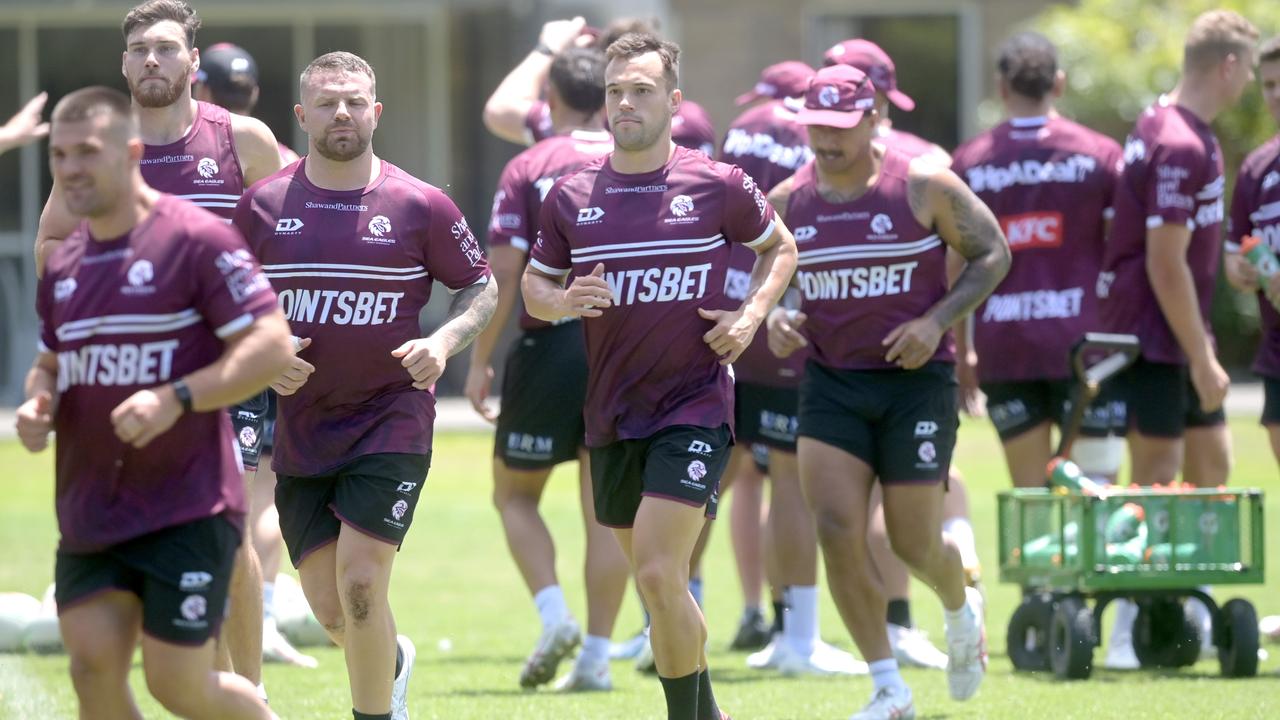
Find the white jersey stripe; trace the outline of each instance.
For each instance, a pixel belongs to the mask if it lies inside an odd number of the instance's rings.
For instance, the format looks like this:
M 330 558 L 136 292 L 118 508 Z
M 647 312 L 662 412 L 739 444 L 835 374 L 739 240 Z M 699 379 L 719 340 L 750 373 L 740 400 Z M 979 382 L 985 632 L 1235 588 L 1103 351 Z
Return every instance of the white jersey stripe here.
M 572 258 L 577 262 L 591 262 L 612 259 L 634 257 L 646 257 L 681 254 L 696 254 L 706 252 L 725 245 L 727 241 L 720 239 L 704 246 L 689 248 L 659 249 L 631 252 L 617 252 L 594 255 L 583 255 Z
M 201 316 L 196 316 L 179 320 L 164 324 L 153 324 L 149 323 L 133 325 L 123 324 L 110 324 L 74 329 L 59 327 L 55 332 L 58 339 L 65 342 L 84 339 L 100 335 L 141 334 L 152 334 L 172 332 L 201 322 Z
M 769 224 L 759 237 L 752 241 L 747 243 L 746 246 L 753 249 L 765 242 L 768 238 L 772 236 L 776 226 L 776 220 L 771 220 Z
M 269 264 L 263 265 L 263 269 L 268 272 L 286 270 L 325 270 L 362 271 L 395 275 L 423 272 L 426 268 L 420 265 L 409 267 L 391 267 L 351 264 L 329 263 L 293 263 L 291 264 Z
M 197 194 L 175 195 L 175 197 L 192 201 L 206 200 L 238 201 L 242 195 L 230 194 L 206 193 L 202 194 L 198 193 Z
M 585 248 L 572 248 L 571 253 L 575 256 L 582 254 L 594 254 L 604 252 L 610 252 L 622 250 L 691 246 L 704 244 L 723 238 L 723 234 L 719 233 L 710 237 L 694 239 L 666 240 L 659 240 L 640 242 L 601 245 Z
M 266 277 L 270 279 L 301 277 L 315 277 L 361 279 L 389 281 L 403 281 L 427 277 L 430 273 L 425 271 L 409 275 L 399 275 L 395 276 L 366 273 L 335 271 L 324 272 L 316 271 L 294 271 L 292 272 L 265 272 Z
M 879 257 L 893 256 L 895 254 L 911 254 L 935 247 L 940 243 L 938 236 L 934 234 L 920 240 L 907 243 L 878 244 L 874 243 L 851 244 L 834 247 L 800 251 L 801 258 L 807 256 L 811 257 L 834 254 L 842 254 L 848 252 L 874 252 Z
M 563 277 L 570 273 L 570 269 L 565 269 L 555 268 L 545 264 L 534 257 L 530 257 L 529 262 L 535 269 L 547 275 Z
M 902 257 L 906 257 L 924 252 L 942 246 L 941 240 L 937 240 L 931 245 L 915 252 L 886 252 L 864 251 L 853 251 L 836 254 L 826 254 L 816 257 L 807 253 L 801 253 L 798 261 L 798 265 L 804 266 L 836 261 Z
M 162 314 L 125 314 L 91 317 L 67 322 L 61 325 L 61 329 L 78 329 L 103 325 L 127 325 L 166 324 L 199 316 L 195 308 L 189 308 L 176 313 Z
M 250 313 L 245 313 L 215 330 L 215 334 L 220 338 L 224 338 L 233 335 L 250 326 L 254 322 L 254 318 Z

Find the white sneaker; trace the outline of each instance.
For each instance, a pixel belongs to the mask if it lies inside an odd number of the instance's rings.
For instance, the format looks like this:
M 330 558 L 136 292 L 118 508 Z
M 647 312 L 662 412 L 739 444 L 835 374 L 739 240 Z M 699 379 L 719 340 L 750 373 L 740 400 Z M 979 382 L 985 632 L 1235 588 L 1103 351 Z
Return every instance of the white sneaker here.
M 269 616 L 264 618 L 263 629 L 263 661 L 271 663 L 282 663 L 304 668 L 315 668 L 319 665 L 314 657 L 302 653 L 293 647 L 285 637 L 280 632 L 275 618 Z
M 985 675 L 987 663 L 987 650 L 981 593 L 969 586 L 966 590 L 966 611 L 971 617 L 968 623 L 947 624 L 946 636 L 949 660 L 947 666 L 948 684 L 951 697 L 956 700 L 967 700 L 976 693 Z
M 1259 631 L 1263 638 L 1271 642 L 1280 642 L 1280 615 L 1270 615 L 1262 618 L 1259 622 Z
M 847 652 L 843 651 L 819 640 L 813 650 L 807 657 L 801 655 L 785 643 L 782 643 L 777 655 L 776 669 L 782 674 L 788 676 L 807 675 L 811 676 L 856 675 L 867 675 L 869 671 L 868 665 Z
M 608 661 L 594 662 L 584 662 L 581 655 L 573 665 L 569 673 L 560 678 L 555 684 L 555 690 L 563 692 L 604 691 L 612 690 L 610 667 Z
M 915 628 L 909 628 L 888 622 L 887 627 L 888 636 L 895 658 L 900 666 L 945 670 L 948 664 L 948 657 L 930 642 L 924 632 Z
M 774 634 L 769 643 L 764 649 L 748 655 L 746 663 L 749 668 L 759 670 L 771 670 L 776 669 L 781 658 L 780 654 L 786 650 L 780 650 L 784 645 L 780 634 Z
M 401 668 L 393 683 L 392 693 L 391 714 L 392 720 L 409 720 L 407 690 L 416 657 L 416 648 L 410 638 L 404 635 L 398 635 L 396 639 L 398 648 L 401 655 Z
M 1111 670 L 1136 670 L 1142 667 L 1137 657 L 1133 646 L 1131 633 L 1112 633 L 1102 667 Z
M 860 711 L 850 716 L 849 720 L 914 720 L 915 712 L 912 694 L 909 688 L 904 685 L 883 687 L 874 694 L 870 702 Z
M 647 640 L 644 629 L 632 637 L 623 641 L 610 644 L 609 655 L 609 660 L 634 660 L 640 653 Z
M 656 667 L 656 662 L 653 653 L 648 630 L 646 629 L 644 636 L 644 642 L 636 656 L 634 665 L 637 671 L 648 674 L 653 674 L 657 672 Z
M 567 617 L 559 623 L 548 628 L 543 631 L 533 651 L 527 659 L 519 677 L 519 683 L 522 688 L 530 689 L 552 681 L 560 662 L 571 655 L 581 642 L 581 632 L 578 624 L 572 617 Z

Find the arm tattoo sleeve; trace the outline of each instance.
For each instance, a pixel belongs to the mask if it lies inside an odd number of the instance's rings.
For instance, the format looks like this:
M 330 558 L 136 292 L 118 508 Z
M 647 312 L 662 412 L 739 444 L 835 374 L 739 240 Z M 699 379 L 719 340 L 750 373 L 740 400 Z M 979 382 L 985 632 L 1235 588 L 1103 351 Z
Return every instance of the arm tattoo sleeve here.
M 488 282 L 469 286 L 457 292 L 453 297 L 446 319 L 434 334 L 442 334 L 450 344 L 450 357 L 465 348 L 487 326 L 495 311 L 497 303 L 497 285 L 491 278 Z
M 1007 272 L 1010 264 L 1010 254 L 1007 242 L 995 218 L 985 204 L 966 188 L 956 187 L 956 183 L 943 181 L 941 191 L 949 210 L 955 236 L 942 238 L 966 260 L 965 267 L 949 291 L 931 312 L 943 327 L 949 327 L 962 317 L 973 311 L 990 294 Z

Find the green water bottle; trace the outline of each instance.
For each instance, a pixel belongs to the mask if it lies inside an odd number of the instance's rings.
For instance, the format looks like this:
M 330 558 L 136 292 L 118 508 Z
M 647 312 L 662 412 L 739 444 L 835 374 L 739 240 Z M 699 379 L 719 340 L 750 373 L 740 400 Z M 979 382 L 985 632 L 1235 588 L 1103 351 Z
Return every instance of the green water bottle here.
M 1200 550 L 1198 543 L 1178 543 L 1174 545 L 1167 543 L 1160 543 L 1147 547 L 1143 558 L 1146 563 L 1155 564 L 1168 564 L 1172 562 L 1190 562 L 1197 561 Z
M 1100 496 L 1104 492 L 1102 486 L 1088 478 L 1073 461 L 1062 457 L 1052 459 L 1048 467 L 1048 474 L 1051 486 L 1064 488 L 1068 490 L 1096 496 Z
M 1123 542 L 1106 544 L 1107 562 L 1111 565 L 1136 565 L 1142 562 L 1144 553 L 1146 549 L 1146 540 L 1145 534 Z
M 1243 238 L 1240 247 L 1240 251 L 1253 266 L 1264 281 L 1280 272 L 1280 261 L 1267 245 L 1260 237 L 1251 235 Z
M 1104 530 L 1105 539 L 1106 543 L 1124 543 L 1137 537 L 1141 531 L 1145 531 L 1145 510 L 1140 504 L 1133 502 L 1127 502 L 1109 515 Z

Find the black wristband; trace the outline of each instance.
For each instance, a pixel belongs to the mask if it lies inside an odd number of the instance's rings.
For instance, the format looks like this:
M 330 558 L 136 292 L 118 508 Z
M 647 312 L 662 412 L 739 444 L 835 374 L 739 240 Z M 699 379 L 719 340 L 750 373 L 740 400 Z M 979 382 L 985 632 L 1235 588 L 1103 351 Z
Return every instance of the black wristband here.
M 544 43 L 539 42 L 534 51 L 549 57 L 554 57 L 557 53 Z
M 182 378 L 174 381 L 171 385 L 175 395 L 185 413 L 192 412 L 193 406 L 193 398 L 189 387 Z

